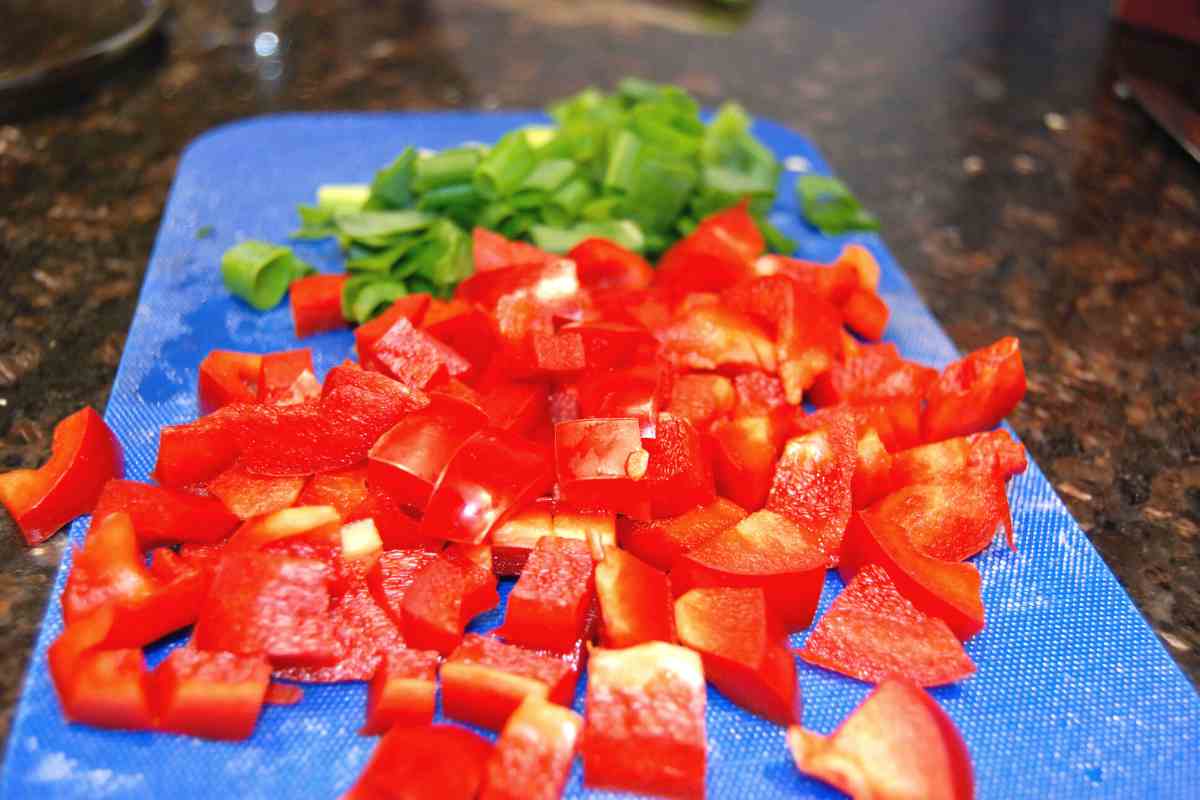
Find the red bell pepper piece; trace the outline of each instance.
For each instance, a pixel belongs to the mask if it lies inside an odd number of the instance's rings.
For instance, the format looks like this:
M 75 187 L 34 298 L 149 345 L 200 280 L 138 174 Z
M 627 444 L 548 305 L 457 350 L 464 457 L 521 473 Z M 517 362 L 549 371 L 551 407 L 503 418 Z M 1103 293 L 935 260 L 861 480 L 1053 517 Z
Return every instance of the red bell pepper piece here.
M 461 641 L 466 624 L 474 617 L 499 604 L 495 577 L 490 571 L 448 550 L 418 572 L 404 595 L 401 607 L 405 640 L 414 647 L 435 650 L 444 655 L 454 650 Z
M 35 545 L 48 538 L 73 519 L 93 509 L 107 480 L 122 477 L 123 457 L 120 443 L 97 413 L 88 406 L 58 422 L 53 433 L 51 458 L 37 470 L 21 469 L 0 473 L 0 502 L 7 508 L 29 545 Z
M 194 630 L 193 642 L 199 649 L 225 651 L 245 655 L 262 653 L 276 666 L 318 666 L 335 663 L 342 655 L 329 612 L 331 574 L 328 566 L 319 561 L 266 552 L 232 551 L 223 554 L 211 589 Z
M 92 526 L 96 525 L 111 513 L 122 511 L 129 514 L 141 549 L 147 549 L 156 545 L 187 542 L 214 543 L 221 541 L 239 524 L 239 519 L 229 512 L 219 500 L 161 487 L 127 480 L 110 480 L 104 486 L 92 514 Z
M 558 537 L 545 537 L 537 543 L 515 585 L 508 596 L 504 622 L 499 632 L 506 640 L 534 649 L 568 652 L 583 633 L 594 590 L 592 553 L 586 542 Z
M 710 374 L 695 373 L 676 377 L 673 382 L 670 402 L 667 409 L 669 413 L 687 420 L 700 431 L 706 431 L 712 423 L 729 415 L 736 405 L 736 395 L 732 381 L 723 376 Z
M 608 240 L 592 237 L 582 241 L 568 252 L 567 257 L 575 262 L 580 284 L 589 289 L 642 289 L 648 287 L 654 279 L 654 270 L 641 256 Z
M 506 721 L 526 697 L 533 696 L 563 705 L 569 704 L 575 690 L 575 668 L 561 656 L 533 651 L 514 644 L 508 644 L 492 636 L 467 634 L 461 643 L 443 664 L 440 670 L 443 712 L 448 717 L 495 730 L 502 729 Z
M 296 338 L 303 338 L 318 333 L 348 327 L 348 323 L 342 312 L 342 290 L 349 276 L 344 274 L 332 275 L 313 275 L 294 281 L 289 288 L 291 312 Z
M 788 732 L 788 744 L 798 769 L 857 798 L 877 798 L 881 800 L 969 800 L 974 797 L 974 784 L 969 754 L 953 722 L 926 692 L 902 680 L 889 680 L 880 684 L 829 738 L 793 725 Z
M 621 519 L 618 535 L 619 544 L 640 559 L 661 570 L 670 571 L 678 558 L 703 544 L 726 529 L 734 526 L 747 516 L 747 511 L 726 498 L 717 498 L 712 502 L 674 517 L 645 522 Z
M 777 416 L 745 416 L 717 422 L 710 433 L 713 444 L 713 470 L 717 492 L 749 510 L 759 510 L 765 505 L 775 471 L 776 463 L 786 434 L 785 423 Z
M 306 535 L 337 534 L 341 526 L 341 521 L 335 509 L 330 506 L 302 506 L 283 509 L 270 514 L 248 520 L 237 529 L 226 543 L 224 550 L 228 552 L 258 550 L 280 541 Z
M 922 410 L 922 399 L 916 395 L 904 395 L 882 402 L 861 404 L 853 406 L 860 435 L 867 428 L 874 428 L 888 452 L 896 452 L 917 446 L 921 443 L 920 421 Z M 802 422 L 802 417 L 796 417 L 795 432 L 802 432 L 811 429 L 811 424 L 807 425 Z M 833 406 L 829 409 L 841 408 L 844 406 Z
M 658 408 L 665 407 L 669 395 L 670 374 L 667 369 L 656 364 L 646 364 L 627 369 L 608 371 L 588 371 L 578 380 L 579 413 L 581 417 L 598 417 L 605 418 L 632 417 L 638 420 L 643 438 L 654 438 Z
M 890 401 L 900 397 L 923 396 L 928 388 L 937 380 L 937 372 L 931 368 L 900 358 L 895 346 L 888 344 L 862 346 L 859 355 L 834 366 L 814 383 L 810 397 L 817 406 L 827 406 L 841 403 L 862 404 Z
M 527 434 L 547 417 L 547 388 L 545 384 L 518 383 L 505 382 L 491 386 L 482 396 L 482 406 L 486 413 L 491 426 L 522 435 Z
M 976 667 L 944 620 L 926 616 L 899 593 L 885 570 L 877 565 L 867 565 L 858 572 L 850 583 L 836 598 L 809 635 L 798 655 L 808 663 L 872 683 L 878 683 L 889 677 L 899 677 L 919 686 L 935 686 L 957 682 L 973 675 Z
M 673 314 L 672 292 L 662 288 L 649 288 L 645 289 L 593 289 L 590 293 L 595 314 L 601 319 L 609 322 L 627 324 L 643 328 L 651 332 L 659 330 L 670 324 Z
M 457 543 L 449 545 L 440 556 L 458 565 L 463 572 L 464 577 L 463 610 L 468 620 L 497 607 L 499 600 L 497 592 L 497 581 L 493 571 L 492 547 L 488 544 L 474 545 Z
M 509 718 L 489 759 L 479 800 L 556 800 L 560 798 L 568 777 L 583 725 L 583 719 L 571 710 L 535 697 L 527 697 Z
M 993 539 L 998 527 L 1005 527 L 1010 548 L 1014 546 L 1011 515 L 1003 481 L 998 475 L 961 473 L 937 481 L 906 486 L 880 500 L 871 507 L 871 513 L 905 530 L 916 550 L 930 557 L 948 561 L 962 561 L 986 549 Z
M 785 275 L 801 287 L 820 296 L 829 303 L 840 308 L 855 290 L 863 287 L 859 270 L 855 264 L 845 259 L 840 259 L 829 265 L 768 253 L 755 261 L 755 272 L 759 275 Z
M 224 406 L 235 403 L 254 402 L 258 395 L 257 382 L 260 376 L 262 355 L 224 350 L 212 350 L 198 365 L 198 402 L 201 413 L 208 414 Z
M 835 262 L 840 267 L 852 267 L 856 274 L 859 287 L 866 290 L 877 291 L 881 277 L 881 268 L 872 252 L 863 245 L 855 243 L 844 245 Z
M 652 567 L 628 552 L 614 548 L 605 550 L 605 558 L 595 566 L 595 588 L 602 621 L 601 640 L 606 648 L 623 648 L 654 640 L 670 642 L 674 640 L 672 600 L 670 586 L 666 574 Z
M 672 589 L 679 594 L 693 588 L 717 586 L 763 589 L 770 606 L 789 632 L 808 627 L 813 617 L 822 587 L 827 558 L 813 534 L 780 514 L 765 510 L 753 513 L 678 559 L 670 574 Z
M 491 536 L 494 572 L 502 577 L 520 575 L 531 552 L 541 538 L 554 535 L 553 522 L 554 505 L 552 501 L 539 499 L 509 517 L 505 522 L 494 529 Z
M 971 447 L 967 465 L 973 469 L 982 469 L 998 475 L 1005 480 L 1024 472 L 1027 467 L 1027 458 L 1025 448 L 1002 429 L 974 434 L 967 437 Z
M 79 722 L 110 728 L 147 729 L 151 727 L 152 715 L 148 696 L 145 664 L 140 649 L 100 650 L 111 634 L 115 618 L 113 606 L 107 605 L 67 625 L 48 651 L 49 669 L 66 717 Z
M 263 699 L 263 705 L 293 706 L 301 702 L 304 696 L 304 692 L 302 688 L 293 684 L 275 682 L 271 682 Z
M 396 502 L 420 510 L 425 508 L 441 473 L 451 458 L 468 438 L 487 424 L 487 416 L 479 407 L 450 395 L 434 392 L 430 396 L 430 405 L 421 411 L 406 416 L 379 438 L 369 453 L 368 481 L 373 488 Z
M 706 698 L 703 669 L 700 657 L 689 649 L 661 642 L 652 642 L 621 650 L 594 649 L 589 664 L 586 705 L 586 726 L 582 748 L 585 786 L 687 798 L 703 798 L 705 791 L 706 746 L 705 716 Z
M 399 319 L 406 319 L 414 326 L 421 325 L 431 304 L 432 298 L 428 293 L 414 293 L 399 298 L 380 315 L 355 328 L 355 348 L 360 364 L 366 369 L 378 369 L 371 359 L 375 344 Z
M 658 346 L 657 341 L 644 327 L 615 322 L 591 321 L 566 324 L 560 328 L 560 333 L 576 334 L 581 338 L 585 355 L 586 367 L 593 370 L 602 370 L 623 368 L 631 364 L 648 363 L 652 361 Z
M 105 648 L 134 648 L 149 644 L 195 623 L 212 581 L 212 573 L 183 559 L 172 551 L 164 548 L 153 552 L 151 568 L 155 583 L 150 593 L 129 599 L 115 598 L 111 601 L 115 619 L 112 630 L 104 642 Z
M 305 485 L 305 478 L 301 476 L 270 476 L 251 473 L 238 463 L 217 475 L 208 485 L 209 492 L 223 503 L 227 510 L 239 519 L 243 520 L 285 509 L 297 502 Z
M 150 676 L 152 696 L 160 730 L 212 739 L 237 740 L 249 738 L 253 732 L 270 683 L 271 665 L 262 655 L 240 655 L 224 652 L 212 652 L 183 647 L 172 651 Z
M 580 290 L 575 264 L 569 260 L 558 258 L 538 263 L 526 263 L 488 271 L 478 272 L 460 283 L 455 292 L 456 298 L 478 305 L 488 310 L 496 310 L 501 299 L 507 295 L 520 294 L 535 297 L 541 302 L 546 303 L 574 295 Z
M 701 655 L 706 679 L 736 704 L 760 716 L 783 725 L 792 724 L 799 719 L 799 697 L 794 658 L 788 648 L 783 628 L 768 607 L 765 595 L 760 588 L 695 588 L 680 596 L 673 605 L 680 643 Z
M 875 291 L 865 289 L 858 289 L 853 292 L 842 307 L 842 311 L 847 327 L 864 338 L 873 341 L 881 339 L 886 329 L 890 314 L 888 307 Z
M 659 263 L 655 276 L 656 285 L 668 287 L 679 292 L 720 291 L 754 276 L 754 260 L 762 253 L 765 246 L 761 235 L 748 211 L 748 205 L 744 202 L 705 218 L 693 233 L 678 242 L 665 253 Z
M 307 348 L 264 354 L 261 358 L 259 375 L 257 381 L 257 401 L 284 405 L 307 401 L 319 397 L 321 385 L 315 378 L 311 350 Z
M 487 313 L 461 300 L 453 300 L 448 302 L 434 301 L 430 306 L 422 326 L 424 331 L 449 347 L 469 362 L 472 368 L 466 374 L 471 377 L 481 374 L 487 369 L 499 345 L 498 332 L 495 320 Z
M 843 542 L 839 570 L 844 582 L 849 583 L 861 568 L 870 564 L 877 564 L 884 568 L 898 590 L 925 614 L 943 619 L 960 639 L 965 641 L 984 627 L 984 611 L 980 591 L 981 580 L 978 570 L 971 564 L 943 561 L 925 556 L 914 547 L 904 529 L 868 509 L 853 514 Z
M 350 521 L 353 514 L 368 498 L 368 472 L 367 465 L 361 464 L 344 469 L 321 473 L 313 476 L 306 481 L 295 504 L 301 506 L 332 506 L 343 520 Z
M 779 512 L 803 527 L 826 555 L 830 567 L 835 565 L 840 543 L 852 509 L 852 483 L 856 462 L 856 438 L 853 418 L 847 414 L 829 418 L 822 428 L 787 441 L 779 460 L 766 504 L 767 509 Z
M 978 475 L 993 474 L 1004 480 L 1024 471 L 1027 465 L 1025 450 L 1004 431 L 998 430 L 961 437 L 956 437 L 903 450 L 895 454 L 890 477 L 890 487 L 894 490 L 916 483 L 930 482 L 967 472 Z
M 588 543 L 592 549 L 594 561 L 599 558 L 598 552 L 617 546 L 616 535 L 616 515 L 611 512 L 579 511 L 558 507 L 553 514 L 553 535 L 559 538 L 571 539 Z
M 421 535 L 471 543 L 481 542 L 504 517 L 549 490 L 554 483 L 552 461 L 543 451 L 513 433 L 489 427 L 478 431 L 465 441 L 446 466 L 428 503 L 420 530 Z
M 468 377 L 473 368 L 472 364 L 455 350 L 425 331 L 415 327 L 405 318 L 400 318 L 374 344 L 369 354 L 363 354 L 364 363 L 407 385 L 421 389 L 427 388 L 449 377 Z
M 644 490 L 649 497 L 652 515 L 656 518 L 675 516 L 698 506 L 706 505 L 716 499 L 713 476 L 699 433 L 685 420 L 666 413 L 658 415 L 655 438 L 643 440 L 643 447 L 649 455 L 646 471 L 642 481 Z
M 354 786 L 343 796 L 342 800 L 391 800 L 395 798 L 435 798 L 447 800 L 471 800 L 477 796 L 493 744 L 477 734 L 454 725 L 430 724 L 410 727 L 394 727 L 383 736 Z
M 777 377 L 761 371 L 747 371 L 734 376 L 734 384 L 737 400 L 734 413 L 738 416 L 764 416 L 787 404 L 782 383 Z
M 593 418 L 558 423 L 555 427 L 555 451 L 558 483 L 562 504 L 570 508 L 614 511 L 637 517 L 645 517 L 649 511 L 649 504 L 640 482 L 645 473 L 648 457 L 642 446 L 639 422 L 632 418 L 600 419 Z
M 83 547 L 75 551 L 72 565 L 62 597 L 64 619 L 68 623 L 85 616 L 103 605 L 119 601 L 134 602 L 148 597 L 155 591 L 156 583 L 145 565 L 130 518 L 127 514 L 118 512 L 107 517 L 89 531 Z
M 251 421 L 263 414 L 265 410 L 257 406 L 238 403 L 221 408 L 192 422 L 162 427 L 159 436 L 159 447 L 153 477 L 161 485 L 177 489 L 187 489 L 203 485 L 234 464 L 242 450 Z M 265 413 L 274 413 L 274 409 L 266 409 Z
M 887 451 L 882 441 L 874 428 L 867 428 L 858 438 L 856 445 L 856 463 L 851 485 L 852 505 L 855 509 L 865 508 L 887 494 L 889 490 L 894 459 Z
M 664 356 L 678 367 L 699 370 L 715 370 L 726 369 L 736 371 L 749 369 L 775 372 L 777 363 L 774 344 L 763 328 L 751 317 L 714 303 L 698 304 L 680 312 L 669 326 L 657 332 Z
M 435 651 L 413 650 L 396 650 L 385 655 L 368 686 L 366 720 L 360 734 L 365 735 L 379 735 L 394 727 L 407 727 L 431 723 L 435 712 L 436 679 L 440 656 Z
M 542 250 L 528 243 L 511 240 L 497 233 L 481 227 L 475 227 L 473 231 L 473 258 L 476 273 L 487 272 L 518 265 L 541 264 L 557 260 L 560 256 Z
M 397 625 L 403 626 L 403 604 L 405 596 L 417 575 L 439 556 L 436 550 L 411 548 L 398 550 L 387 550 L 382 553 L 368 574 L 367 579 L 372 596 Z
M 391 498 L 368 487 L 368 494 L 364 502 L 345 519 L 348 522 L 371 518 L 375 522 L 384 550 L 415 548 L 440 549 L 443 541 L 425 538 L 419 535 L 419 520 L 413 516 L 413 510 L 394 502 Z
M 931 442 L 990 429 L 1001 422 L 1019 403 L 1026 391 L 1026 378 L 1018 340 L 1014 337 L 1006 337 L 973 352 L 947 366 L 925 394 L 926 407 L 922 422 L 924 439 Z

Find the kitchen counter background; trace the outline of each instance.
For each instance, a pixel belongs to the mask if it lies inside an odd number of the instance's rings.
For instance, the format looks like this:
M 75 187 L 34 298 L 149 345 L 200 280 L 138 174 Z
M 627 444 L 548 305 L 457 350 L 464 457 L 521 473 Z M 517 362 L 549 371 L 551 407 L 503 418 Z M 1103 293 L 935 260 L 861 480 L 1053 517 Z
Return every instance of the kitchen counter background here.
M 446 0 L 426 2 L 194 0 L 178 4 L 167 33 L 90 91 L 65 98 L 46 96 L 21 119 L 0 126 L 0 469 L 38 466 L 47 456 L 54 422 L 85 404 L 104 408 L 179 152 L 190 139 L 214 125 L 248 115 L 284 110 L 536 107 L 590 84 L 609 86 L 625 74 L 679 83 L 710 104 L 730 97 L 809 135 L 880 220 L 889 245 L 960 349 L 969 350 L 1009 333 L 1021 336 L 1030 393 L 1010 421 L 1171 653 L 1195 681 L 1200 680 L 1200 168 L 1135 106 L 1114 97 L 1112 82 L 1121 63 L 1179 78 L 1200 74 L 1200 56 L 1165 40 L 1110 26 L 1104 3 L 1023 0 L 806 3 L 760 1 L 737 13 L 704 3 L 552 3 L 535 0 Z M 27 550 L 8 516 L 0 513 L 0 736 L 3 740 L 64 538 Z

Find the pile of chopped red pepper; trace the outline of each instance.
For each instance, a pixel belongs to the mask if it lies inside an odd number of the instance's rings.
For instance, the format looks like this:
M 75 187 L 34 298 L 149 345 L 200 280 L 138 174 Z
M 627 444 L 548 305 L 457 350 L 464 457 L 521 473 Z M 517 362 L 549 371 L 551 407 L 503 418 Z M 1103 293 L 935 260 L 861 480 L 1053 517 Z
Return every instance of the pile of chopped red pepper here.
M 355 331 L 357 357 L 316 380 L 308 350 L 255 354 L 214 351 L 199 365 L 199 420 L 162 429 L 153 484 L 122 480 L 120 444 L 90 408 L 59 424 L 51 460 L 39 470 L 0 474 L 0 497 L 32 544 L 89 509 L 93 520 L 62 595 L 65 628 L 49 652 L 52 674 L 66 716 L 85 724 L 229 739 L 250 737 L 263 702 L 297 702 L 295 683 L 370 681 L 361 733 L 384 736 L 349 797 L 541 798 L 559 796 L 578 751 L 587 785 L 682 797 L 704 793 L 706 682 L 746 710 L 785 726 L 797 767 L 860 798 L 964 798 L 973 795 L 969 755 L 952 723 L 922 688 L 965 680 L 976 668 L 960 644 L 984 627 L 979 571 L 966 560 L 989 546 L 999 526 L 1014 534 L 1004 482 L 1026 468 L 1024 449 L 996 427 L 1026 391 L 1018 343 L 1007 337 L 937 371 L 905 359 L 881 338 L 889 312 L 877 293 L 879 269 L 868 250 L 850 245 L 832 265 L 770 255 L 744 205 L 710 216 L 652 267 L 635 254 L 603 239 L 585 240 L 564 259 L 479 229 L 474 242 L 475 272 L 448 302 L 414 293 Z M 830 738 L 801 729 L 795 660 L 785 635 L 811 627 L 828 568 L 837 568 L 846 585 L 797 653 L 804 662 L 879 686 Z M 341 324 L 339 280 L 318 275 L 293 286 L 293 311 L 299 335 Z M 497 580 L 515 577 L 498 630 L 467 633 L 470 621 L 498 605 Z M 191 640 L 149 671 L 141 648 L 191 626 Z M 495 745 L 462 727 L 432 723 L 439 684 L 444 716 L 501 732 Z M 584 718 L 568 709 L 584 669 L 588 676 Z

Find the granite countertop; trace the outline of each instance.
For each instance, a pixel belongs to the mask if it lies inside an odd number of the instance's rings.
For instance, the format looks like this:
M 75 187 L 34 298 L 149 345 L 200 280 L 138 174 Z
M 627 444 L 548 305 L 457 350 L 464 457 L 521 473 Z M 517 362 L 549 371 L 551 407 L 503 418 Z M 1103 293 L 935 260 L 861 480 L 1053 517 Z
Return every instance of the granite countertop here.
M 1174 64 L 1179 77 L 1200 72 L 1198 54 L 1109 24 L 1104 5 L 1082 0 L 1053 4 L 923 0 L 897 4 L 758 2 L 732 13 L 710 3 L 550 3 L 537 0 L 452 0 L 375 3 L 195 0 L 179 4 L 163 36 L 85 92 L 39 102 L 20 120 L 0 125 L 0 396 L 0 469 L 35 466 L 47 457 L 54 422 L 84 404 L 104 407 L 169 186 L 183 145 L 207 128 L 242 116 L 282 110 L 528 107 L 629 74 L 682 84 L 708 103 L 731 98 L 810 135 L 881 222 L 889 245 L 960 349 L 972 349 L 1009 332 L 1021 336 L 1030 393 L 1010 421 L 1169 650 L 1194 681 L 1200 680 L 1200 257 L 1200 168 L 1141 112 L 1111 92 L 1118 65 Z M 4 733 L 65 537 L 27 550 L 7 515 L 0 514 L 0 730 Z

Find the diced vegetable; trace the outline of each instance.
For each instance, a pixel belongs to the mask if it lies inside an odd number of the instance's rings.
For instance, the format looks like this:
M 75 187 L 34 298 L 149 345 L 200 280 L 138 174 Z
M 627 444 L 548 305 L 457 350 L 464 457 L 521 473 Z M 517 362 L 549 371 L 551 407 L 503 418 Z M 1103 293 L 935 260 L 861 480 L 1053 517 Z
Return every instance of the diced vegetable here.
M 568 777 L 583 725 L 582 719 L 572 711 L 534 696 L 526 698 L 508 720 L 489 758 L 480 800 L 555 800 L 560 797 Z
M 248 240 L 232 247 L 221 258 L 221 271 L 225 286 L 229 291 L 260 311 L 270 309 L 278 305 L 292 283 L 314 272 L 313 268 L 298 258 L 290 248 L 256 240 Z

